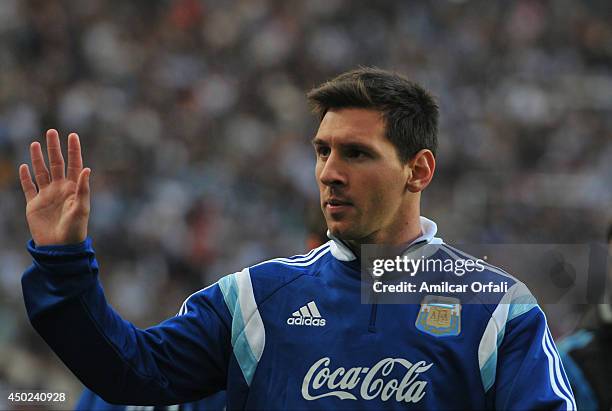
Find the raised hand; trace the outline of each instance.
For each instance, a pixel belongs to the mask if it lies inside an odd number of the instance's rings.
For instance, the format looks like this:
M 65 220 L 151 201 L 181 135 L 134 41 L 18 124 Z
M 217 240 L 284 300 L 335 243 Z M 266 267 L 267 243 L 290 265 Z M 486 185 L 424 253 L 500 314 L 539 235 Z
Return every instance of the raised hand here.
M 68 137 L 68 161 L 67 172 L 65 176 L 65 165 L 61 150 L 58 132 L 51 128 L 46 134 L 46 138 L 50 172 L 45 163 L 40 143 L 34 141 L 30 146 L 30 152 L 33 171 L 38 190 L 33 181 L 27 164 L 20 165 L 19 174 L 22 188 L 27 202 L 26 211 L 26 216 L 32 238 L 37 246 L 73 244 L 84 241 L 87 235 L 87 227 L 90 209 L 90 194 L 89 179 L 91 170 L 83 167 L 79 137 L 76 133 L 71 133 Z

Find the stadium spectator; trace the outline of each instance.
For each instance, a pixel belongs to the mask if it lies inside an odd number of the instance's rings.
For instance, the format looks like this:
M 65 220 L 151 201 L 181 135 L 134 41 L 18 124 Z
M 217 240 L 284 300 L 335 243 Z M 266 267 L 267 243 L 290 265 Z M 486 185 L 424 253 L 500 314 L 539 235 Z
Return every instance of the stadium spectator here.
M 607 280 L 607 293 L 604 297 L 604 303 L 594 305 L 584 318 L 581 329 L 559 342 L 559 351 L 575 395 L 577 407 L 581 410 L 603 410 L 612 408 L 612 393 L 609 388 L 612 377 L 612 291 L 609 286 L 612 282 L 612 265 L 608 265 Z M 608 256 L 612 258 L 612 224 L 608 227 L 607 239 L 609 250 Z

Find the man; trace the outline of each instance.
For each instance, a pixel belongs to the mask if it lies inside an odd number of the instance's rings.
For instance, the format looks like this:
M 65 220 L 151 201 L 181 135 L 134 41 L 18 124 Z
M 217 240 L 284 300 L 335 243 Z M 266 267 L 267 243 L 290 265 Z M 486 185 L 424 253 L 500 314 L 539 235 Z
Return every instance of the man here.
M 591 410 L 612 409 L 612 393 L 610 389 L 610 381 L 612 377 L 612 353 L 610 349 L 612 345 L 612 291 L 608 287 L 608 292 L 604 297 L 606 303 L 596 305 L 586 315 L 581 329 L 559 342 L 559 349 L 563 363 L 567 371 L 568 377 L 576 397 L 576 402 L 580 410 Z M 608 247 L 608 255 L 612 257 L 612 223 L 608 229 L 607 237 Z M 612 284 L 612 267 L 608 265 L 608 284 Z
M 39 143 L 30 146 L 38 192 L 25 165 L 20 166 L 20 176 L 27 203 L 26 213 L 33 240 L 27 246 L 35 261 L 22 278 L 26 307 L 33 326 L 66 364 L 90 388 L 110 402 L 134 404 L 172 404 L 195 400 L 225 388 L 228 408 L 305 409 L 412 409 L 575 409 L 573 397 L 543 315 L 524 285 L 490 265 L 482 274 L 488 278 L 504 277 L 512 286 L 496 304 L 454 304 L 438 307 L 440 316 L 461 311 L 461 327 L 439 335 L 415 323 L 421 311 L 430 305 L 361 304 L 360 245 L 372 243 L 401 246 L 409 252 L 429 244 L 439 244 L 437 254 L 446 258 L 470 258 L 436 238 L 436 223 L 420 216 L 420 195 L 434 176 L 437 139 L 438 106 L 423 88 L 400 76 L 382 70 L 363 68 L 343 74 L 308 93 L 308 97 L 322 120 L 313 141 L 321 205 L 331 241 L 306 254 L 262 262 L 225 277 L 217 283 L 189 296 L 176 316 L 143 331 L 123 320 L 107 304 L 98 281 L 98 267 L 87 229 L 89 210 L 89 168 L 83 168 L 77 134 L 68 136 L 68 174 L 65 178 L 57 131 L 47 132 L 50 173 L 46 169 Z

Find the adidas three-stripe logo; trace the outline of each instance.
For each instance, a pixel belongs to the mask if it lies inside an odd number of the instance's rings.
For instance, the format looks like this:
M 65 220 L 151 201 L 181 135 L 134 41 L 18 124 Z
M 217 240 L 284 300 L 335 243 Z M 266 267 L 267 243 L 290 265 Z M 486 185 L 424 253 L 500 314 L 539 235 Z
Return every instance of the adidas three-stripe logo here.
M 314 301 L 310 301 L 310 302 L 300 308 L 299 310 L 292 313 L 292 316 L 287 319 L 287 325 L 310 326 L 325 326 L 326 321 L 321 315 Z

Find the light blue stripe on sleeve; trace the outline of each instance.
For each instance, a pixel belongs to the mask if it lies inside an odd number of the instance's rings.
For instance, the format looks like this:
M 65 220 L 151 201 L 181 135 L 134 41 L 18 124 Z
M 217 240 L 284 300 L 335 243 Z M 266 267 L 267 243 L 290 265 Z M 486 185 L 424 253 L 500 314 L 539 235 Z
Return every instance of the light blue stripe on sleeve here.
M 497 359 L 497 351 L 494 351 L 486 361 L 480 370 L 485 392 L 489 390 L 493 384 L 495 380 L 496 373 Z
M 508 316 L 507 322 L 529 311 L 537 306 L 535 298 L 532 294 L 520 296 L 512 300 Z
M 488 323 L 479 345 L 478 356 L 482 382 L 486 393 L 493 386 L 496 377 L 497 359 L 498 350 L 503 340 L 505 333 L 506 324 L 513 319 L 529 311 L 538 305 L 535 299 L 523 283 L 516 283 L 510 289 L 502 298 L 500 302 L 494 311 Z
M 265 333 L 263 328 L 263 324 L 255 303 L 250 279 L 248 269 L 241 272 L 229 275 L 219 280 L 219 285 L 223 295 L 226 305 L 232 316 L 232 325 L 231 340 L 234 354 L 240 367 L 246 382 L 250 385 L 263 351 Z M 245 314 L 247 318 L 245 323 Z

